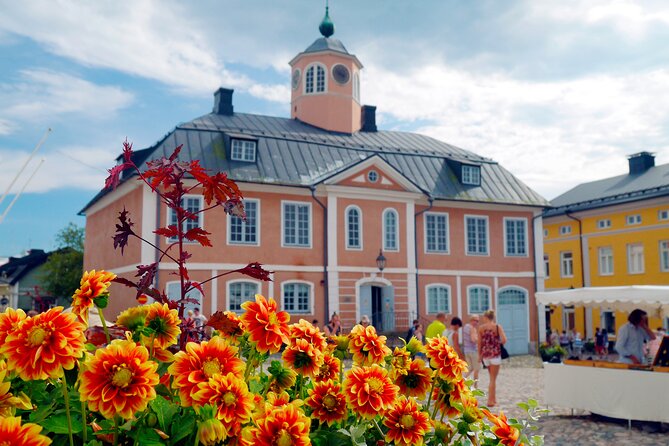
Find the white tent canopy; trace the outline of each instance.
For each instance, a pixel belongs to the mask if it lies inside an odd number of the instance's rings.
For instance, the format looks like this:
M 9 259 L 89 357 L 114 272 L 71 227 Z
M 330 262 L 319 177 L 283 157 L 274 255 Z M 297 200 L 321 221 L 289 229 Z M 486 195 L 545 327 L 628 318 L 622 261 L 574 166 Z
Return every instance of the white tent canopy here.
M 650 314 L 661 317 L 662 314 L 669 315 L 669 286 L 634 285 L 634 286 L 600 287 L 588 287 L 536 293 L 536 304 L 551 305 L 572 305 L 588 307 L 598 307 L 615 309 L 623 311 L 631 311 L 637 308 L 645 310 Z

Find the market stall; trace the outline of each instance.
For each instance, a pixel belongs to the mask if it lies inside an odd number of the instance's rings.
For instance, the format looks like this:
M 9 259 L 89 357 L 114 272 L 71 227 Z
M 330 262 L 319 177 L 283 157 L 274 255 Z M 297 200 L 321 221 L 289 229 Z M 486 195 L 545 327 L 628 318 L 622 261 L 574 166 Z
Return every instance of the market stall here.
M 667 355 L 667 348 L 661 348 L 653 364 L 643 367 L 597 361 L 567 361 L 562 364 L 554 364 L 544 363 L 544 385 L 546 405 L 585 410 L 607 416 L 630 420 L 669 422 L 669 368 L 665 366 L 668 359 L 659 355 Z M 669 286 L 627 286 L 623 287 L 591 287 L 536 293 L 537 305 L 571 305 L 589 307 L 603 307 L 626 311 L 640 308 L 653 315 L 662 316 L 669 314 Z

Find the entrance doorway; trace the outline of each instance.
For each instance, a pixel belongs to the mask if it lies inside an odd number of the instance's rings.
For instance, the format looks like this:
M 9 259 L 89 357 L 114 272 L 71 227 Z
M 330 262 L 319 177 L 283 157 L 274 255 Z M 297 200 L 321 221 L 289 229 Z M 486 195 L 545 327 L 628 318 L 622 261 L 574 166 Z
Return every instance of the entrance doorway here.
M 378 286 L 371 286 L 371 301 L 372 307 L 371 316 L 372 324 L 376 327 L 382 327 L 384 326 L 383 322 L 384 318 L 382 301 L 383 289 Z

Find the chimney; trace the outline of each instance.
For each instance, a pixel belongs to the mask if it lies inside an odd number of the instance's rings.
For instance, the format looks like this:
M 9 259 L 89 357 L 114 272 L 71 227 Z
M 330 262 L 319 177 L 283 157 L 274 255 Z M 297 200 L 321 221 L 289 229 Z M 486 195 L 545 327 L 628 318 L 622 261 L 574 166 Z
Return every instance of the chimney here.
M 377 130 L 376 121 L 375 116 L 376 106 L 364 105 L 361 108 L 361 131 L 370 132 L 376 132 Z
M 214 93 L 215 99 L 213 113 L 223 115 L 233 115 L 233 111 L 232 98 L 234 90 L 225 88 L 220 88 Z
M 654 167 L 655 163 L 654 158 L 656 157 L 651 153 L 646 151 L 633 154 L 628 156 L 629 166 L 629 175 L 641 174 L 648 170 L 649 168 Z

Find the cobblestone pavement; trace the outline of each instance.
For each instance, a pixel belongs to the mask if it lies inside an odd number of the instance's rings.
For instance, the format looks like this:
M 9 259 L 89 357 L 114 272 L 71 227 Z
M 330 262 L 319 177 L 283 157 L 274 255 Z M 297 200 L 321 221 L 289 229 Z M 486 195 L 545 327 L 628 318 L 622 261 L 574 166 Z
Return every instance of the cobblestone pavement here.
M 607 418 L 576 410 L 573 417 L 569 408 L 550 407 L 550 412 L 542 417 L 538 424 L 538 434 L 544 435 L 546 446 L 580 445 L 584 446 L 615 445 L 669 445 L 669 425 L 633 422 L 632 429 L 628 430 L 627 421 Z M 504 362 L 497 381 L 497 397 L 498 405 L 494 411 L 502 410 L 508 417 L 523 417 L 523 411 L 515 405 L 530 398 L 536 399 L 542 407 L 545 407 L 543 396 L 543 370 L 538 358 L 531 356 L 514 357 Z M 481 370 L 479 386 L 482 390 L 487 391 L 488 381 L 488 371 Z M 650 432 L 658 429 L 662 432 Z M 485 396 L 481 402 L 485 404 Z

